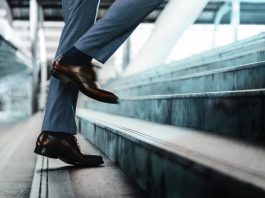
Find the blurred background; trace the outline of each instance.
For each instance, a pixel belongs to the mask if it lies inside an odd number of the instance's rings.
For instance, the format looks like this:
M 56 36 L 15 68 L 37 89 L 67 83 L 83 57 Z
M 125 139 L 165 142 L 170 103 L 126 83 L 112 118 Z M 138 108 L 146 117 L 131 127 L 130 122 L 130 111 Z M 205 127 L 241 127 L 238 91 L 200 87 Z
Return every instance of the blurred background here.
M 29 116 L 38 109 L 43 109 L 45 102 L 49 77 L 48 72 L 51 66 L 58 43 L 63 24 L 61 5 L 61 0 L 43 0 L 39 1 L 21 0 L 1 0 L 0 9 L 0 23 L 1 55 L 0 63 L 1 67 L 0 86 L 0 101 L 1 121 L 10 117 L 22 117 Z M 196 18 L 193 25 L 188 23 L 195 18 L 189 14 L 196 11 L 189 10 L 185 13 L 164 13 L 167 23 L 157 23 L 162 26 L 175 24 L 170 34 L 176 34 L 171 37 L 175 40 L 170 40 L 171 45 L 165 50 L 168 54 L 165 60 L 164 56 L 159 63 L 146 66 L 137 67 L 134 63 L 130 66 L 129 73 L 134 73 L 147 68 L 156 66 L 162 62 L 169 64 L 175 61 L 224 45 L 258 34 L 264 31 L 265 15 L 264 11 L 265 3 L 261 0 L 238 0 L 232 1 L 210 0 L 200 13 Z M 137 56 L 156 27 L 156 21 L 164 10 L 169 1 L 165 1 L 158 9 L 151 13 L 129 38 L 108 61 L 99 75 L 101 82 L 105 84 L 108 80 L 117 78 L 123 75 L 128 66 Z M 103 16 L 113 1 L 111 0 L 102 0 L 100 4 L 98 15 L 98 20 Z M 161 34 L 161 39 L 157 40 L 156 45 L 160 49 L 160 42 L 167 42 L 165 37 Z M 191 16 L 191 20 L 186 18 Z M 170 29 L 165 29 L 165 31 L 170 31 Z
M 132 34 L 106 63 L 102 65 L 94 60 L 97 64 L 103 66 L 98 72 L 100 84 L 120 95 L 121 101 L 120 105 L 108 105 L 94 101 L 80 94 L 76 119 L 79 132 L 114 163 L 110 172 L 117 166 L 149 197 L 249 197 L 253 198 L 265 197 L 265 152 L 264 148 L 265 136 L 265 27 L 265 0 L 165 0 L 158 8 L 148 15 Z M 27 197 L 41 187 L 31 186 L 32 177 L 40 173 L 34 169 L 36 157 L 32 155 L 32 146 L 26 152 L 22 139 L 14 140 L 21 132 L 26 138 L 39 131 L 46 102 L 49 84 L 49 74 L 64 23 L 62 17 L 61 0 L 0 0 L 0 174 L 11 174 L 0 180 L 0 197 L 5 191 L 4 197 L 15 197 L 15 193 L 19 197 Z M 121 177 L 113 178 L 100 173 L 96 177 L 102 177 L 98 186 L 106 191 L 96 191 L 96 197 L 109 197 L 107 192 L 111 185 L 118 186 L 114 189 L 130 189 L 126 179 L 116 183 Z M 49 178 L 55 187 L 50 189 L 50 197 L 68 197 L 63 195 L 66 191 L 52 191 L 62 187 L 56 178 L 56 171 L 48 172 L 48 158 L 46 168 L 43 160 L 41 169 L 50 174 Z M 102 19 L 114 0 L 101 0 L 96 20 Z M 81 186 L 81 180 L 85 183 L 89 180 L 82 179 L 87 172 L 77 172 L 79 180 L 73 178 L 67 185 Z M 17 163 L 28 163 L 11 167 L 11 153 L 19 159 Z M 28 175 L 25 180 L 14 177 L 11 173 L 24 176 L 25 170 L 20 167 L 27 167 Z M 17 178 L 16 182 L 25 186 L 12 186 L 7 178 Z M 80 187 L 75 193 L 85 196 L 88 190 Z M 36 167 L 41 165 L 38 157 Z M 28 157 L 18 156 L 23 152 Z M 6 155 L 7 148 L 12 149 Z M 14 142 L 6 147 L 7 142 Z M 137 193 L 131 197 L 139 197 Z M 50 161 L 50 167 L 55 162 Z

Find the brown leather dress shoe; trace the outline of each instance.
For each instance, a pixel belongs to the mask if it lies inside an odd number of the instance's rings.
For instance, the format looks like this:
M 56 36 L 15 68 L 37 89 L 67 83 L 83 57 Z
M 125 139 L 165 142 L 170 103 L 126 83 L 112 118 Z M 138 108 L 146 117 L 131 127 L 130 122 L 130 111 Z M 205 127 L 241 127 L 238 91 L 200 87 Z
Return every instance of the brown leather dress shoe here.
M 61 80 L 66 83 L 70 82 L 74 84 L 82 93 L 89 97 L 102 102 L 117 104 L 118 102 L 118 97 L 113 93 L 112 92 L 101 89 L 97 83 L 96 74 L 94 70 L 93 70 L 95 66 L 91 63 L 90 65 L 84 66 L 76 66 L 69 64 L 62 54 L 54 61 L 51 74 L 55 77 Z
M 91 167 L 100 165 L 104 163 L 103 159 L 101 156 L 95 155 L 85 155 L 81 153 L 80 149 L 75 136 L 71 135 L 67 135 L 59 138 L 54 136 L 50 134 L 44 133 L 42 132 L 37 139 L 36 146 L 34 151 L 35 153 L 46 157 L 59 159 L 66 163 L 71 164 L 78 166 L 84 166 Z

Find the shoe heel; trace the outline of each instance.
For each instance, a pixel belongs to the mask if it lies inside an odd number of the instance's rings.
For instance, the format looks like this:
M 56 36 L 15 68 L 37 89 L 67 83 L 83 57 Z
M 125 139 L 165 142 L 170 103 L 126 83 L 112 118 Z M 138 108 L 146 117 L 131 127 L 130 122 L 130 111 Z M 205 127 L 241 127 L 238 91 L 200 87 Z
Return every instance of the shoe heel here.
M 34 152 L 34 153 L 47 157 L 57 159 L 58 157 L 58 155 L 49 151 L 47 148 L 41 147 L 36 146 Z
M 67 77 L 64 75 L 57 72 L 53 70 L 52 73 L 53 76 L 63 82 L 67 84 L 70 83 L 71 80 Z

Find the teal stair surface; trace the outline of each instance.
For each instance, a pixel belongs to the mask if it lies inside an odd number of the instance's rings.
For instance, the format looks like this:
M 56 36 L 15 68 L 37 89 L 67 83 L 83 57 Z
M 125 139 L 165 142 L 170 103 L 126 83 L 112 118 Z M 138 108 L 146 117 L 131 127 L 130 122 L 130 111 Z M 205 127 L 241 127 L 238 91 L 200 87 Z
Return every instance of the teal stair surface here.
M 98 154 L 102 155 L 105 163 L 98 167 L 88 168 L 72 166 L 57 159 L 52 159 L 37 155 L 33 152 L 35 147 L 36 140 L 40 132 L 43 114 L 40 112 L 31 117 L 22 121 L 13 121 L 9 123 L 0 122 L 0 156 L 1 160 L 0 167 L 0 197 L 4 198 L 85 198 L 89 197 L 114 198 L 122 198 L 126 197 L 135 198 L 144 198 L 148 197 L 146 193 L 136 185 L 134 181 L 129 178 L 108 158 L 87 141 L 80 135 L 76 135 L 83 153 Z
M 185 128 L 181 128 L 167 125 L 155 124 L 150 122 L 103 113 L 82 109 L 77 109 L 77 119 L 81 133 L 84 136 L 102 151 L 114 162 L 151 197 L 184 197 L 188 198 L 201 197 L 205 198 L 210 197 L 256 197 L 264 197 L 265 191 L 264 175 L 265 151 L 261 148 L 252 144 L 242 142 L 227 138 Z
M 121 97 L 125 96 L 152 95 L 156 95 L 178 93 L 186 93 L 207 92 L 230 91 L 237 90 L 256 89 L 260 89 L 265 87 L 265 61 L 256 63 L 250 64 L 227 68 L 207 71 L 194 74 L 177 77 L 172 77 L 166 80 L 162 79 L 157 79 L 150 82 L 144 83 L 142 81 L 128 85 L 122 85 L 116 87 L 112 89 Z
M 159 123 L 192 128 L 206 131 L 210 133 L 216 133 L 240 138 L 250 140 L 264 142 L 265 113 L 265 108 L 264 104 L 265 98 L 265 92 L 264 88 L 259 90 L 246 90 L 240 91 L 218 92 L 180 94 L 168 95 L 138 96 L 134 97 L 122 98 L 119 105 L 100 104 L 92 100 L 86 103 L 85 107 L 90 109 L 128 117 L 140 119 Z
M 120 103 L 116 105 L 101 103 L 88 98 L 82 95 L 78 105 L 77 118 L 78 127 L 82 135 L 109 157 L 113 161 L 143 190 L 151 197 L 206 198 L 242 197 L 247 198 L 265 197 L 264 157 L 265 129 L 265 33 L 222 47 L 195 55 L 169 64 L 160 65 L 133 75 L 120 77 L 109 81 L 104 86 L 118 94 L 120 98 Z
M 128 85 L 139 82 L 150 82 L 155 79 L 161 79 L 165 80 L 174 77 L 193 74 L 197 72 L 209 71 L 210 70 L 222 68 L 232 67 L 260 62 L 265 60 L 264 49 L 264 41 L 256 41 L 252 43 L 246 45 L 244 40 L 239 42 L 240 44 L 235 50 L 232 43 L 231 50 L 227 47 L 224 49 L 222 48 L 213 50 L 175 62 L 166 65 L 162 65 L 130 76 L 126 76 L 119 79 L 110 81 L 106 86 L 110 88 L 114 88 L 121 85 Z M 228 51 L 226 50 L 230 51 L 230 54 L 224 53 Z M 249 50 L 249 46 L 251 47 Z

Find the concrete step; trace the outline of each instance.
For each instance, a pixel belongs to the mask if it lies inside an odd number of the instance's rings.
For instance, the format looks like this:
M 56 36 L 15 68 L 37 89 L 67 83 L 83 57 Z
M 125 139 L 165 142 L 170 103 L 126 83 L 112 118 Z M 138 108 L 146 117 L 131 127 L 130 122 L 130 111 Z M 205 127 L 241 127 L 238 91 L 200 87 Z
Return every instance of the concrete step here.
M 248 140 L 264 142 L 265 114 L 264 115 L 265 109 L 264 103 L 265 99 L 265 89 L 258 89 L 256 90 L 248 90 L 220 92 L 211 92 L 183 94 L 160 95 L 146 96 L 124 97 L 120 99 L 120 104 L 116 105 L 107 104 L 87 99 L 85 104 L 80 104 L 89 109 L 129 117 L 160 123 L 197 129 L 211 132 Z
M 265 39 L 265 33 L 260 33 L 260 34 L 253 36 L 240 40 L 234 42 L 229 44 L 212 49 L 209 50 L 204 52 L 205 54 L 209 54 L 209 56 L 212 52 L 212 54 L 216 54 L 217 52 L 221 52 L 233 49 L 237 49 L 239 47 L 243 47 L 241 46 L 247 45 L 258 42 Z
M 264 47 L 264 33 L 250 38 L 243 40 L 218 48 L 201 53 L 172 63 L 163 65 L 144 71 L 139 74 L 134 75 L 119 79 L 118 81 L 112 79 L 108 84 L 110 88 L 119 85 L 120 83 L 125 84 L 131 84 L 135 82 L 139 81 L 139 79 L 144 80 L 148 80 L 154 78 L 160 78 L 164 75 L 174 76 L 178 76 L 179 71 L 189 67 L 195 67 L 199 69 L 198 71 L 205 71 L 215 67 L 219 68 L 251 63 L 265 60 Z M 214 64 L 215 65 L 203 69 L 206 65 L 210 65 Z M 196 70 L 191 70 L 190 72 L 196 72 Z M 197 66 L 203 66 L 201 69 Z M 190 74 L 192 73 L 185 73 Z
M 64 163 L 58 160 L 38 156 L 33 153 L 36 139 L 40 132 L 40 128 L 43 115 L 41 112 L 31 118 L 18 123 L 13 126 L 9 123 L 5 123 L 0 126 L 0 157 L 1 161 L 0 166 L 0 198 L 37 198 L 49 197 L 56 198 L 80 198 L 85 197 L 120 198 L 124 197 L 139 198 L 147 197 L 147 195 L 112 162 L 104 155 L 105 164 L 103 166 L 94 168 L 84 168 L 72 166 Z M 82 149 L 91 153 L 100 153 L 79 134 L 78 139 Z
M 143 198 L 148 196 L 132 181 L 111 161 L 104 155 L 103 155 L 105 163 L 102 166 L 93 168 L 85 168 L 72 166 L 55 159 L 49 159 L 45 157 L 38 156 L 31 190 L 30 198 L 49 198 L 47 197 L 56 198 L 88 198 L 92 197 L 111 198 L 121 198 L 125 197 L 138 198 Z M 90 144 L 79 134 L 77 137 L 82 149 L 93 153 L 102 154 Z
M 23 62 L 17 58 L 15 54 L 11 54 L 7 56 L 6 56 L 2 54 L 0 54 L 1 67 L 3 66 L 1 65 L 8 64 L 18 64 L 23 65 Z
M 0 51 L 0 59 L 1 67 L 5 67 L 3 66 L 6 65 L 14 64 L 14 67 L 17 63 L 17 65 L 25 67 L 25 65 L 27 65 L 28 64 L 23 57 L 18 56 L 18 54 L 16 53 L 5 51 Z
M 257 198 L 265 196 L 265 174 L 264 170 L 265 160 L 265 152 L 264 148 L 247 143 L 199 131 L 166 125 L 162 125 L 145 121 L 82 109 L 77 109 L 77 118 L 81 133 L 111 159 L 144 190 L 148 193 L 150 197 L 179 197 L 192 198 L 197 197 L 208 198 L 253 197 Z
M 0 37 L 0 51 L 5 51 L 13 53 L 16 53 L 17 51 L 18 50 L 11 45 L 9 44 L 11 43 L 9 43 L 4 40 L 3 41 Z M 1 38 L 1 34 L 0 36 Z
M 159 79 L 163 80 L 180 76 L 186 75 L 197 74 L 195 73 L 206 71 L 232 67 L 264 61 L 265 59 L 265 48 L 260 48 L 262 49 L 258 49 L 250 51 L 245 51 L 242 53 L 236 53 L 235 55 L 214 59 L 215 60 L 205 58 L 205 61 L 191 61 L 192 57 L 175 63 L 167 64 L 147 70 L 135 75 L 127 76 L 108 82 L 106 85 L 110 89 L 117 86 L 121 84 L 126 85 L 131 85 L 140 81 L 145 83 L 146 82 L 150 82 Z
M 265 88 L 265 61 L 261 62 L 233 67 L 208 71 L 179 77 L 173 77 L 166 79 L 162 78 L 157 78 L 153 79 L 149 82 L 145 82 L 139 81 L 131 85 L 121 85 L 112 89 L 116 93 L 121 97 L 135 96 L 144 95 L 158 95 L 180 93 L 212 92 L 223 91 L 241 90 L 252 89 L 258 89 Z
M 41 115 L 39 113 L 31 118 L 17 124 L 14 124 L 14 127 L 7 129 L 0 129 L 4 131 L 0 133 L 0 157 L 1 161 L 0 166 L 0 197 L 7 198 L 27 198 L 29 197 L 33 174 L 36 157 L 33 153 L 36 137 L 38 135 Z
M 241 43 L 235 46 L 232 44 L 226 45 L 228 46 L 224 49 L 213 49 L 209 51 L 203 52 L 195 55 L 191 57 L 190 61 L 202 61 L 205 59 L 213 59 L 220 58 L 228 56 L 232 56 L 236 54 L 240 54 L 245 52 L 247 51 L 251 51 L 264 48 L 264 46 L 265 38 L 260 38 L 260 39 L 245 43 L 244 41 L 241 41 Z

